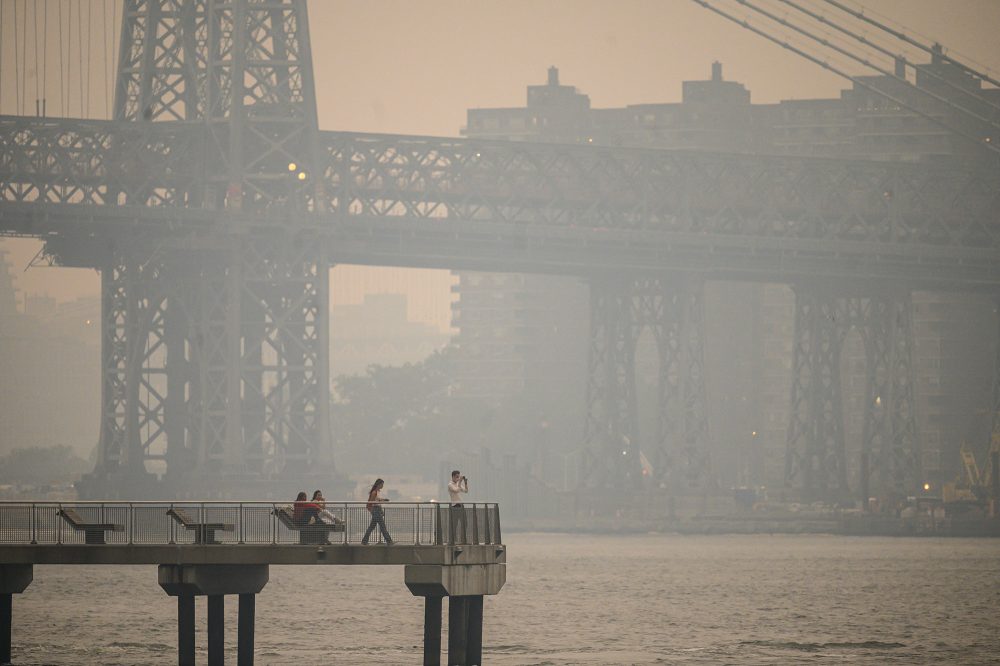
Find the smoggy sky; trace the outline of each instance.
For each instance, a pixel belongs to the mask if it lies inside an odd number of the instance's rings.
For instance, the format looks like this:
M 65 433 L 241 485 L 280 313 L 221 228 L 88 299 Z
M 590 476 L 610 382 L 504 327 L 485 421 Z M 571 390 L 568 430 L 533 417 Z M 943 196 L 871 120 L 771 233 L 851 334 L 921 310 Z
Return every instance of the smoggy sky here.
M 679 101 L 682 80 L 708 79 L 711 61 L 722 61 L 724 78 L 745 83 L 756 103 L 791 98 L 834 97 L 847 85 L 838 78 L 687 0 L 310 0 L 309 11 L 321 129 L 454 136 L 465 123 L 466 108 L 525 105 L 525 85 L 544 83 L 548 66 L 559 66 L 561 81 L 589 95 L 594 107 L 613 107 L 636 103 Z M 964 54 L 1000 79 L 1000 42 L 995 34 L 1000 22 L 1000 0 L 865 0 L 870 15 L 903 25 L 925 42 L 940 41 L 954 54 Z M 97 294 L 99 281 L 94 271 L 62 269 L 23 269 L 38 248 L 34 241 L 5 241 L 20 290 L 33 294 L 48 293 L 62 300 Z M 447 289 L 447 279 L 425 273 L 415 289 Z M 2 113 L 13 113 L 8 84 L 0 105 Z M 11 81 L 11 57 L 3 59 L 4 81 Z M 1 0 L 9 20 L 13 0 Z M 733 7 L 731 0 L 712 0 L 721 6 Z M 801 0 L 805 5 L 818 6 L 817 0 Z M 851 73 L 864 73 L 856 64 Z

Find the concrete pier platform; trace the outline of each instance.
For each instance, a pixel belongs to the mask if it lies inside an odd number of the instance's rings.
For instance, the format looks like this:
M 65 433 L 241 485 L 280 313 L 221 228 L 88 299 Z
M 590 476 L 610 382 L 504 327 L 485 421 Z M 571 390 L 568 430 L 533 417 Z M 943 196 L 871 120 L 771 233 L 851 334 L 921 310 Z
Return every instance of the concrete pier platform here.
M 265 590 L 271 565 L 404 566 L 404 583 L 412 594 L 424 598 L 425 618 L 423 664 L 441 665 L 442 599 L 449 598 L 448 665 L 480 664 L 482 660 L 483 596 L 499 593 L 505 582 L 507 551 L 501 540 L 499 509 L 495 504 L 468 504 L 461 519 L 467 529 L 450 530 L 456 512 L 435 503 L 394 506 L 384 513 L 395 543 L 360 543 L 371 518 L 362 503 L 327 504 L 337 519 L 335 539 L 327 543 L 302 543 L 301 529 L 287 520 L 287 506 L 271 503 L 121 503 L 46 503 L 0 502 L 0 664 L 11 662 L 12 652 L 13 595 L 25 593 L 33 579 L 34 565 L 157 565 L 157 582 L 166 593 L 177 598 L 178 625 L 178 663 L 183 666 L 195 665 L 195 596 L 207 597 L 207 649 L 209 666 L 221 666 L 225 659 L 225 596 L 238 597 L 237 664 L 252 666 L 254 657 L 256 595 Z M 189 522 L 213 526 L 213 539 L 199 539 L 175 525 L 179 509 Z

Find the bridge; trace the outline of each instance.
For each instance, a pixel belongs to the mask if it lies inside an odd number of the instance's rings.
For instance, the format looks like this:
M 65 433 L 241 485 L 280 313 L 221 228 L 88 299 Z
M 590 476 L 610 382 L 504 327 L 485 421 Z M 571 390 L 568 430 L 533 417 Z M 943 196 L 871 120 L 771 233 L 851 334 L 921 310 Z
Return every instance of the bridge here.
M 442 598 L 449 597 L 448 664 L 481 664 L 482 657 L 483 595 L 498 594 L 505 581 L 506 550 L 502 540 L 498 505 L 469 503 L 459 509 L 435 503 L 392 503 L 385 505 L 384 520 L 393 543 L 387 545 L 377 533 L 369 545 L 364 542 L 372 519 L 363 502 L 327 502 L 325 522 L 305 525 L 290 521 L 291 505 L 271 502 L 80 502 L 0 502 L 0 663 L 11 663 L 12 595 L 24 592 L 33 580 L 34 565 L 158 565 L 158 583 L 168 595 L 178 598 L 178 660 L 182 666 L 195 664 L 195 595 L 208 597 L 208 660 L 212 665 L 224 663 L 224 596 L 239 595 L 237 662 L 242 666 L 253 664 L 256 595 L 267 585 L 270 565 L 403 565 L 404 583 L 413 595 L 425 597 L 424 664 L 441 664 Z
M 922 479 L 913 405 L 911 291 L 917 289 L 1000 292 L 1000 189 L 992 163 L 909 164 L 572 145 L 321 132 L 317 125 L 307 16 L 304 0 L 146 2 L 128 1 L 124 12 L 114 121 L 0 117 L 0 233 L 41 238 L 52 264 L 98 268 L 102 277 L 102 416 L 98 466 L 82 491 L 130 497 L 140 490 L 179 495 L 220 472 L 245 484 L 333 469 L 329 427 L 328 267 L 341 263 L 573 274 L 590 281 L 592 325 L 583 485 L 608 489 L 641 477 L 634 372 L 637 330 L 653 327 L 663 368 L 682 368 L 678 378 L 661 377 L 662 426 L 653 469 L 678 466 L 694 482 L 704 473 L 706 440 L 701 293 L 706 279 L 766 280 L 790 283 L 796 292 L 796 328 L 786 478 L 811 499 L 843 498 L 850 492 L 839 404 L 839 351 L 849 327 L 862 331 L 868 362 L 861 493 L 910 493 Z M 1000 415 L 1000 388 L 995 390 L 993 412 Z

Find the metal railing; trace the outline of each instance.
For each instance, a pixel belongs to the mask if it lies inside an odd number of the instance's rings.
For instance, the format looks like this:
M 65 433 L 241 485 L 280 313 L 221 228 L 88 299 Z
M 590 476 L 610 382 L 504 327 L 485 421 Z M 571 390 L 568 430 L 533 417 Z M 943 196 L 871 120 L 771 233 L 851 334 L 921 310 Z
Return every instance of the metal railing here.
M 320 521 L 298 525 L 292 521 L 292 502 L 35 502 L 1 501 L 0 506 L 0 544 L 83 545 L 225 545 L 362 544 L 371 527 L 368 544 L 384 544 L 384 538 L 365 502 L 328 502 Z M 460 508 L 438 503 L 391 502 L 379 505 L 384 513 L 384 525 L 394 544 L 406 545 L 502 544 L 498 505 L 494 503 L 466 503 Z

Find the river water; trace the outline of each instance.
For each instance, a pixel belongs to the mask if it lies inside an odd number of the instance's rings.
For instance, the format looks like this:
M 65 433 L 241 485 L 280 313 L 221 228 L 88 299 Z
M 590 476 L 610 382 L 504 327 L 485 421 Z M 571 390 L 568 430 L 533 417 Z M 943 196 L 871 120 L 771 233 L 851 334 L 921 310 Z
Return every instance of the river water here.
M 553 535 L 508 533 L 508 581 L 500 596 L 485 598 L 484 663 L 514 665 L 629 664 L 1000 664 L 1000 541 L 984 539 L 925 539 L 824 536 Z M 257 664 L 413 664 L 421 661 L 423 600 L 410 596 L 403 583 L 402 567 L 274 567 L 256 605 Z M 157 587 L 155 567 L 35 567 L 35 580 L 23 595 L 14 596 L 14 664 L 176 664 L 176 603 Z M 235 664 L 236 598 L 226 598 L 226 646 Z M 199 663 L 206 661 L 205 604 L 197 601 Z

